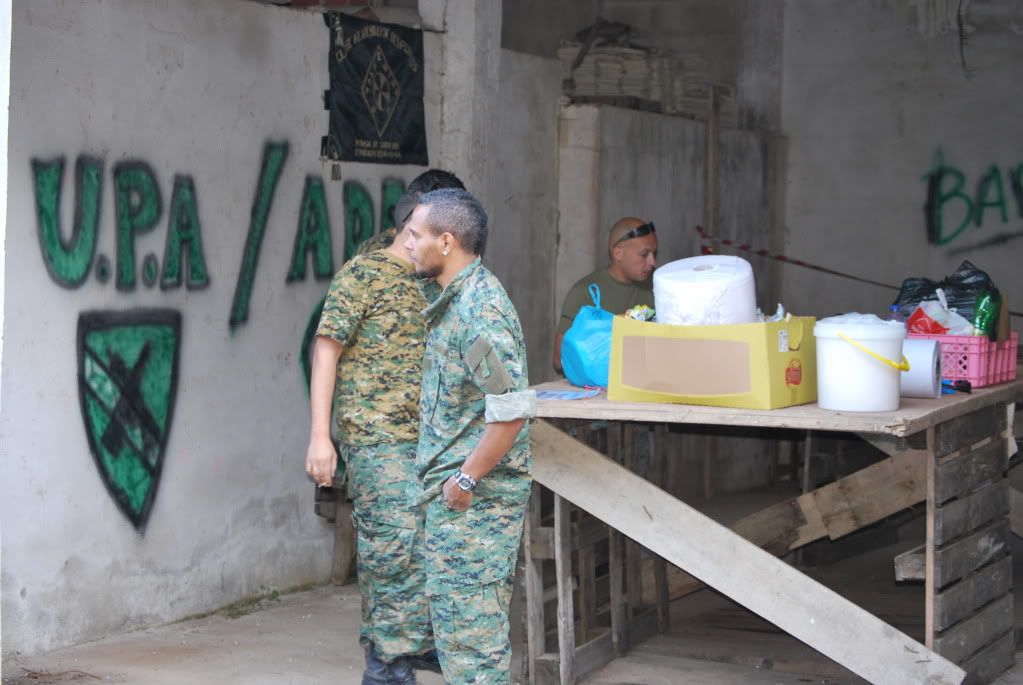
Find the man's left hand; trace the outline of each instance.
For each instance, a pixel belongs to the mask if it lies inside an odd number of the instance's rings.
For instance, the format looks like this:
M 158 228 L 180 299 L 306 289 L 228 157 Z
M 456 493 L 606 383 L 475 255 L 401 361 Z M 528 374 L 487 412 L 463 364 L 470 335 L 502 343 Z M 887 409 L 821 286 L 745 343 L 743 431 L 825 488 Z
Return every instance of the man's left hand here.
M 461 489 L 457 484 L 453 476 L 445 482 L 443 489 L 443 494 L 445 502 L 449 509 L 462 512 L 467 511 L 472 501 L 472 492 Z

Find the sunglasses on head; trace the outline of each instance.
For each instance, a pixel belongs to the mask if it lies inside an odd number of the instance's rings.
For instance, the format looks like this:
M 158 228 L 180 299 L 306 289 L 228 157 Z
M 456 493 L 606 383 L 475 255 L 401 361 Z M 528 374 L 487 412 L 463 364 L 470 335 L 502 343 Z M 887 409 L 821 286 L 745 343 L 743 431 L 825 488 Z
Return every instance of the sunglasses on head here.
M 645 236 L 656 232 L 654 223 L 651 221 L 630 230 L 621 236 L 612 246 L 612 247 L 616 246 L 622 242 L 635 238 Z

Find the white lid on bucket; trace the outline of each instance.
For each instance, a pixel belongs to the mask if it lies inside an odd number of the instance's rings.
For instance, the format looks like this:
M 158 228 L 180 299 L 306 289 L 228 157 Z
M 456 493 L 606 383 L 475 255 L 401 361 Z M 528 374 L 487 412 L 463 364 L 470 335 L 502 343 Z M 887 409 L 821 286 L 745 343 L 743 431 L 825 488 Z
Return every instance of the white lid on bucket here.
M 840 333 L 856 340 L 902 340 L 906 338 L 906 327 L 904 323 L 895 321 L 886 321 L 873 314 L 863 314 L 854 312 L 818 320 L 815 325 L 814 335 L 819 338 L 838 338 Z

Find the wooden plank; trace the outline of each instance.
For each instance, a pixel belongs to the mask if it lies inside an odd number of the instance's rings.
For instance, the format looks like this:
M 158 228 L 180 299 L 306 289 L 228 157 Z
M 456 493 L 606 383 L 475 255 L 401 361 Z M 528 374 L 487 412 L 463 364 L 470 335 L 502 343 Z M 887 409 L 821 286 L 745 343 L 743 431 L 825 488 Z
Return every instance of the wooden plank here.
M 540 486 L 534 483 L 526 514 L 524 529 L 524 546 L 526 557 L 525 569 L 527 650 L 530 656 L 529 663 L 530 685 L 539 685 L 538 674 L 538 660 L 546 651 L 544 594 L 543 579 L 543 560 L 534 556 L 531 541 L 532 534 L 539 528 L 540 516 Z
M 539 420 L 532 428 L 535 480 L 599 518 L 817 650 L 873 683 L 959 683 L 965 674 L 961 669 L 846 599 L 662 491 Z
M 1007 594 L 989 604 L 974 615 L 935 637 L 935 650 L 950 661 L 961 663 L 971 655 L 987 645 L 997 641 L 999 637 L 1012 630 L 1014 624 L 1013 599 L 1012 594 Z
M 576 674 L 576 679 L 581 679 L 591 672 L 610 662 L 613 657 L 613 651 L 611 643 L 611 635 L 609 630 L 605 630 L 601 635 L 576 648 L 574 657 Z
M 958 541 L 944 547 L 935 549 L 934 574 L 935 591 L 940 590 L 955 581 L 968 575 L 1005 554 L 1008 549 L 1007 539 L 1008 531 L 1008 520 L 997 521 Z
M 552 527 L 545 527 L 537 523 L 536 527 L 531 531 L 530 540 L 531 557 L 538 560 L 554 560 L 554 531 Z
M 674 423 L 852 432 L 910 436 L 938 424 L 995 404 L 1001 405 L 1023 399 L 1023 378 L 1014 382 L 977 389 L 970 395 L 961 393 L 936 399 L 902 398 L 899 409 L 893 412 L 874 413 L 862 412 L 835 412 L 821 409 L 814 404 L 765 410 L 655 403 L 608 401 L 605 392 L 587 400 L 538 400 L 538 417 L 557 418 L 602 419 L 612 421 L 636 421 L 650 423 Z M 568 383 L 563 380 L 537 385 L 537 389 L 570 389 Z
M 578 550 L 578 600 L 580 623 L 578 641 L 582 643 L 589 641 L 591 634 L 595 627 L 596 613 L 596 588 L 595 584 L 596 568 L 593 546 Z
M 1004 479 L 998 482 L 992 483 L 960 499 L 954 500 L 937 509 L 935 521 L 935 544 L 939 546 L 979 528 L 996 518 L 1004 518 L 1009 511 L 1008 484 Z
M 830 538 L 834 540 L 878 521 L 924 500 L 926 493 L 926 476 L 924 466 L 926 451 L 903 451 L 813 492 L 813 496 Z
M 1013 666 L 1015 655 L 1014 633 L 1010 631 L 993 643 L 965 661 L 962 666 L 968 673 L 965 683 L 973 684 L 992 683 L 1002 673 Z
M 626 593 L 628 608 L 627 616 L 631 617 L 639 610 L 642 605 L 641 583 L 640 579 L 641 565 L 641 554 L 639 545 L 633 540 L 627 537 L 625 544 L 625 553 Z M 622 464 L 626 470 L 632 473 L 636 473 L 636 425 L 628 423 L 623 425 L 622 440 Z
M 778 556 L 827 536 L 833 539 L 876 522 L 924 500 L 926 479 L 924 471 L 925 452 L 920 451 L 905 451 L 883 460 L 809 493 L 771 506 L 742 518 L 732 525 L 732 530 L 751 542 Z M 669 596 L 675 600 L 704 586 L 696 579 L 676 569 L 668 572 Z M 652 561 L 644 564 L 645 602 L 654 602 Z
M 612 649 L 615 657 L 620 657 L 625 653 L 628 636 L 627 631 L 626 601 L 624 591 L 624 547 L 622 534 L 609 527 L 609 596 L 612 642 Z
M 977 409 L 971 413 L 941 423 L 936 428 L 935 454 L 939 458 L 963 448 L 968 447 L 988 437 L 1001 436 L 1005 430 L 1007 417 L 1004 407 L 1000 405 L 992 405 Z
M 571 551 L 575 551 L 589 547 L 607 538 L 607 527 L 595 518 L 586 516 L 581 522 L 572 524 L 571 545 Z M 540 559 L 554 559 L 554 528 L 541 526 L 533 531 L 531 542 L 534 557 Z
M 1023 494 L 1010 483 L 1009 488 L 1010 518 L 1010 526 L 1013 533 L 1018 536 L 1023 537 Z
M 941 631 L 970 616 L 979 608 L 1010 591 L 1012 587 L 1012 562 L 1010 556 L 1005 556 L 939 593 L 935 596 L 935 630 Z
M 1000 479 L 1007 467 L 1007 461 L 1004 443 L 999 439 L 971 452 L 938 464 L 936 470 L 935 497 L 937 503 L 941 504 L 954 497 L 969 493 L 985 482 Z
M 933 649 L 935 635 L 935 618 L 934 611 L 937 588 L 935 569 L 936 559 L 936 552 L 934 539 L 935 521 L 937 502 L 935 494 L 937 461 L 935 454 L 936 436 L 935 427 L 929 427 L 926 432 L 926 445 L 927 455 L 925 459 L 926 483 L 926 515 L 925 552 L 925 645 L 929 648 Z
M 900 554 L 895 557 L 895 581 L 925 580 L 926 562 L 925 545 L 921 545 Z
M 670 628 L 670 600 L 668 591 L 667 570 L 667 563 L 661 556 L 654 556 L 652 561 L 653 565 L 653 579 L 658 631 L 664 632 Z M 666 456 L 667 444 L 667 427 L 663 424 L 657 424 L 653 431 L 649 432 L 651 462 L 650 469 L 650 481 L 655 485 L 663 489 L 666 480 L 667 460 Z M 644 590 L 650 584 L 644 579 Z
M 574 630 L 575 625 L 572 590 L 572 570 L 570 544 L 570 503 L 555 493 L 554 504 L 555 561 L 558 599 L 557 609 L 558 631 L 559 674 L 562 685 L 571 685 L 575 682 L 574 659 L 576 645 Z

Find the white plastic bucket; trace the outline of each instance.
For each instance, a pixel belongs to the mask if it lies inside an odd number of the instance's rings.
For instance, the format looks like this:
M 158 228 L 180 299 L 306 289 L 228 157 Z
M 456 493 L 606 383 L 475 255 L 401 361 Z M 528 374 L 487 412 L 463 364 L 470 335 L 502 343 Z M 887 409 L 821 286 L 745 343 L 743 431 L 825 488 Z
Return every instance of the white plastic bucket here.
M 902 346 L 907 332 L 902 322 L 885 321 L 872 314 L 851 313 L 819 320 L 815 326 L 818 386 L 818 407 L 828 410 L 874 412 L 893 411 L 899 408 L 901 372 L 908 366 L 902 355 Z

